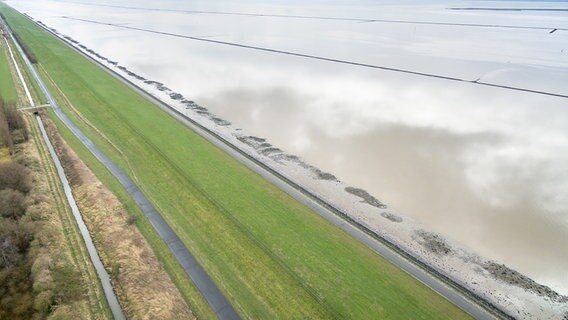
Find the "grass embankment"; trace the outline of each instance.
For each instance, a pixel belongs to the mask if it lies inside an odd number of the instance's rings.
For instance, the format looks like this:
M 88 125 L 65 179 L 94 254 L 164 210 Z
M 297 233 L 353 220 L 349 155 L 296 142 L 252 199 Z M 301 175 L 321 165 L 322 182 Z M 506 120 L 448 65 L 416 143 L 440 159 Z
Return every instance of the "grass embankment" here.
M 5 42 L 0 38 L 0 95 L 6 102 L 10 102 L 15 103 L 17 100 L 17 95 L 16 88 L 13 81 L 9 63 L 8 62 L 9 57 L 8 56 L 7 48 L 5 48 Z
M 1 6 L 10 24 L 28 44 L 42 65 L 79 112 L 112 142 L 113 147 L 97 132 L 80 120 L 66 107 L 66 111 L 100 147 L 128 173 L 132 167 L 140 187 L 156 206 L 199 260 L 243 316 L 254 318 L 328 318 L 335 317 L 358 318 L 410 318 L 414 319 L 449 318 L 455 319 L 468 317 L 462 311 L 314 213 L 163 112 L 133 91 L 14 11 Z M 91 156 L 87 161 L 91 167 L 97 166 Z M 78 143 L 70 143 L 76 149 Z
M 14 97 L 14 101 L 19 100 L 19 107 L 20 106 L 29 107 L 29 102 L 25 95 L 23 84 L 21 82 L 10 56 L 7 44 L 11 47 L 13 53 L 17 64 L 22 75 L 27 84 L 33 100 L 38 104 L 43 104 L 47 102 L 38 85 L 35 81 L 31 81 L 32 78 L 22 58 L 18 53 L 14 42 L 9 38 L 2 38 L 0 45 L 5 53 L 6 71 L 6 77 L 11 76 L 10 81 L 6 78 L 6 82 L 12 85 L 12 87 L 0 88 L 6 90 L 8 95 L 11 95 L 10 91 L 13 91 Z
M 36 105 L 43 104 L 47 103 L 47 99 L 44 96 L 39 86 L 36 82 L 32 80 L 33 78 L 30 72 L 23 59 L 17 50 L 15 42 L 12 39 L 8 38 L 7 41 L 12 49 L 16 62 L 18 65 L 24 79 L 27 85 L 33 100 L 35 101 Z M 13 69 L 12 75 L 15 82 L 20 84 L 16 86 L 20 88 L 19 92 L 21 97 L 20 100 L 20 105 L 25 106 L 29 105 L 28 99 L 25 98 L 24 93 L 23 85 L 19 83 L 20 81 L 15 72 L 15 68 L 11 68 Z
M 136 220 L 135 216 L 130 215 L 118 199 L 106 188 L 102 184 L 62 139 L 53 123 L 46 117 L 42 116 L 46 129 L 60 159 L 73 191 L 78 206 L 94 241 L 102 261 L 112 278 L 113 286 L 125 313 L 131 319 L 191 319 L 195 318 L 177 289 L 162 266 L 148 243 L 134 224 Z

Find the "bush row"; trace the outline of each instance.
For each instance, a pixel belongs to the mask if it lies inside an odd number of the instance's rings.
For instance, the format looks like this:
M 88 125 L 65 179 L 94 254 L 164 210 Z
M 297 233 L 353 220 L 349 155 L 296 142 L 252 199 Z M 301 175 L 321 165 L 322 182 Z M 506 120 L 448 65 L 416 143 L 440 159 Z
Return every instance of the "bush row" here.
M 8 147 L 13 154 L 14 148 L 14 144 L 16 144 L 27 141 L 29 134 L 21 113 L 16 108 L 15 104 L 9 103 L 5 103 L 0 97 L 0 147 Z
M 46 193 L 48 189 L 38 174 L 41 169 L 36 159 L 30 157 L 25 151 L 27 147 L 23 143 L 29 138 L 26 124 L 20 112 L 12 105 L 6 105 L 0 100 L 0 148 L 10 148 L 9 159 L 0 160 L 0 319 L 44 319 L 49 317 L 72 318 L 81 318 L 70 315 L 79 312 L 71 307 L 76 299 L 83 299 L 84 295 L 80 273 L 61 249 L 65 245 L 61 227 L 52 220 L 57 214 Z

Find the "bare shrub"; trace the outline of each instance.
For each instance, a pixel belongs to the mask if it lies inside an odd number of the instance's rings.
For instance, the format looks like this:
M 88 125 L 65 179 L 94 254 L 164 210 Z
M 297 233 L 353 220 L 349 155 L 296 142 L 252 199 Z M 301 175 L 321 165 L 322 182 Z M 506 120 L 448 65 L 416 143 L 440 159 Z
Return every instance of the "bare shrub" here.
M 23 193 L 28 193 L 31 188 L 31 180 L 29 176 L 28 171 L 25 167 L 15 162 L 7 162 L 9 163 L 0 164 L 0 190 L 5 189 L 11 189 L 19 191 Z
M 23 118 L 21 113 L 17 110 L 15 105 L 10 103 L 2 103 L 2 108 L 5 115 L 9 130 L 11 131 L 13 135 L 18 135 L 19 139 L 23 142 L 28 140 L 28 132 L 25 121 Z
M 0 268 L 8 266 L 13 266 L 19 263 L 23 256 L 27 251 L 33 238 L 34 230 L 35 230 L 33 222 L 23 220 L 17 221 L 10 219 L 3 219 L 0 223 Z
M 0 108 L 0 148 L 2 146 L 8 147 L 12 150 L 12 139 L 9 130 L 9 128 L 7 120 L 4 114 Z M 0 107 L 3 105 L 3 102 L 0 98 Z
M 14 143 L 20 143 L 28 140 L 29 134 L 25 121 L 21 113 L 17 109 L 15 105 L 11 103 L 6 103 L 0 98 L 0 146 L 8 146 L 12 151 Z
M 33 302 L 34 298 L 31 292 L 31 285 L 32 281 L 28 276 L 28 266 L 25 262 L 11 268 L 4 269 L 0 268 L 0 319 L 32 319 L 34 311 L 33 306 Z
M 16 222 L 6 219 L 1 219 L 0 232 L 0 269 L 13 266 L 17 264 L 21 260 L 22 256 L 18 249 L 16 242 L 13 238 L 13 232 L 16 228 Z
M 0 215 L 6 218 L 11 218 L 15 219 L 21 217 L 25 213 L 26 209 L 25 197 L 20 191 L 9 189 L 0 190 Z
M 39 313 L 42 314 L 47 314 L 51 305 L 54 303 L 53 298 L 53 292 L 48 290 L 49 291 L 44 291 L 35 296 L 34 305 L 35 310 Z
M 137 219 L 137 217 L 133 215 L 129 215 L 126 222 L 127 222 L 128 225 L 134 225 L 136 223 Z
M 24 166 L 32 171 L 40 171 L 41 169 L 40 163 L 39 163 L 38 159 L 31 157 L 27 156 L 25 153 L 21 152 L 14 155 L 13 158 L 14 161 Z

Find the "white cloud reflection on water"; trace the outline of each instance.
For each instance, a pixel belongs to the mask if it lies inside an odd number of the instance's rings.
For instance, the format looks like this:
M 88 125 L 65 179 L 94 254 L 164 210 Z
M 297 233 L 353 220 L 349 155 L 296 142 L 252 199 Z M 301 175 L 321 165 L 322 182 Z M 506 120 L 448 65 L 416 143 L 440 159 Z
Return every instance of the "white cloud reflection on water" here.
M 160 81 L 255 135 L 266 137 L 274 144 L 303 158 L 353 185 L 363 187 L 388 204 L 487 257 L 499 260 L 568 295 L 568 254 L 565 249 L 568 242 L 568 100 L 384 72 L 188 41 L 62 19 L 56 16 L 69 15 L 231 41 L 462 77 L 563 93 L 568 92 L 568 49 L 568 32 L 537 31 L 406 25 L 150 12 L 32 1 L 10 3 L 110 58 L 149 78 Z M 299 5 L 287 10 L 279 4 L 217 4 L 203 1 L 190 9 L 264 12 L 479 23 L 568 26 L 565 16 L 553 13 L 446 12 L 442 1 L 414 6 L 382 5 L 363 6 L 336 4 Z M 160 2 L 160 6 L 173 6 L 172 2 Z

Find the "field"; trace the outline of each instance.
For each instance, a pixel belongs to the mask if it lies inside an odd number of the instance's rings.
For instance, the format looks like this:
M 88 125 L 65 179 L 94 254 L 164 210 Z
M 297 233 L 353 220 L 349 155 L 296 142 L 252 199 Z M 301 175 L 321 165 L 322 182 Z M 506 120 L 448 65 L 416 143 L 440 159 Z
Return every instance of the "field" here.
M 17 102 L 17 94 L 8 62 L 8 56 L 7 48 L 5 48 L 5 43 L 2 41 L 0 41 L 0 96 L 8 102 Z
M 51 77 L 69 101 L 60 94 L 58 98 L 72 119 L 135 180 L 228 297 L 242 316 L 249 318 L 368 318 L 370 314 L 377 318 L 431 319 L 436 318 L 466 318 L 466 314 L 446 300 L 378 256 L 361 244 L 330 224 L 163 112 L 127 87 L 17 13 L 2 5 L 0 9 L 35 54 L 44 70 L 42 75 L 48 83 Z M 81 115 L 71 110 L 71 104 Z

